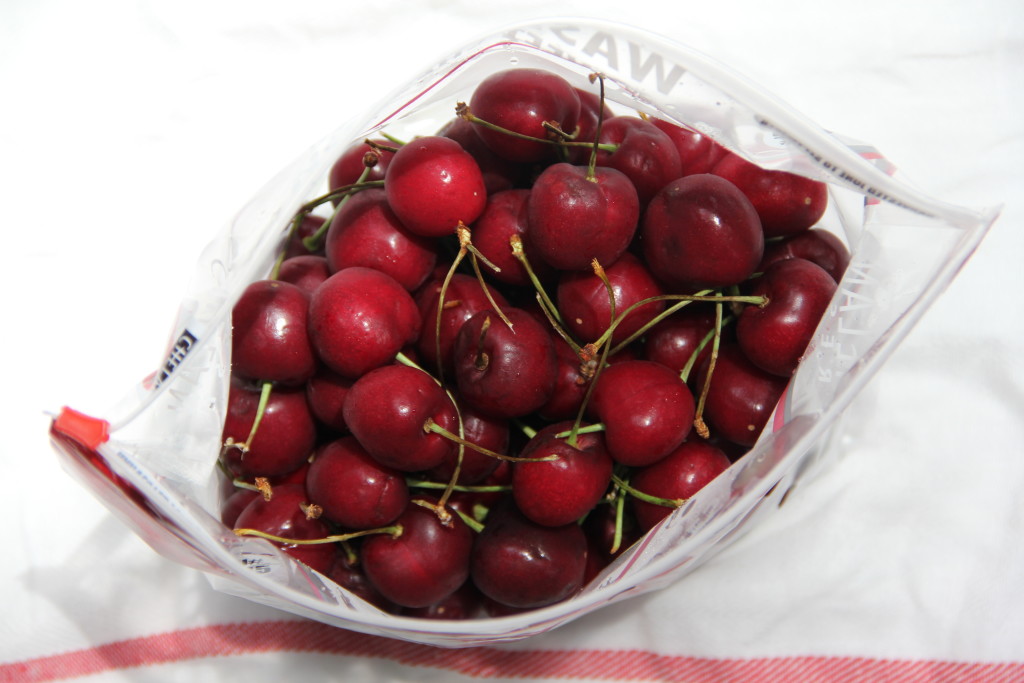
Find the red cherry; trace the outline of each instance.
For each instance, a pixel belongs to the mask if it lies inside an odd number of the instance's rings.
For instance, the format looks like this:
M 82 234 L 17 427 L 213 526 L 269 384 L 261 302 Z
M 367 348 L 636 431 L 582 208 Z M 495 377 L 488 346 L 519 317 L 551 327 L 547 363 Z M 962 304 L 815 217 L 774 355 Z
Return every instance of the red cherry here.
M 303 384 L 316 370 L 316 360 L 307 331 L 308 296 L 298 287 L 289 283 L 270 280 L 260 280 L 250 284 L 233 307 L 232 314 L 232 372 L 240 377 L 277 382 L 290 385 Z
M 572 429 L 572 422 L 567 421 L 547 426 L 536 434 L 519 454 L 523 458 L 541 458 L 557 456 L 553 461 L 518 462 L 513 465 L 512 491 L 516 505 L 525 516 L 535 523 L 555 527 L 576 522 L 592 509 L 606 492 L 611 481 L 613 462 L 607 451 L 603 434 L 577 434 L 575 445 L 569 444 L 567 438 L 557 438 L 558 433 Z
M 668 286 L 685 290 L 724 287 L 740 283 L 753 274 L 763 255 L 763 235 L 757 213 L 751 203 L 735 185 L 715 175 L 699 174 L 684 177 L 672 182 L 660 191 L 650 203 L 644 218 L 641 235 L 644 256 L 651 271 Z
M 301 467 L 313 450 L 316 440 L 316 426 L 306 402 L 304 390 L 280 386 L 272 389 L 254 437 L 245 453 L 237 448 L 228 448 L 225 452 L 226 465 L 237 475 L 248 477 L 282 475 Z M 223 442 L 230 440 L 237 444 L 245 443 L 252 429 L 262 390 L 236 380 L 231 383 L 222 437 Z
M 455 117 L 439 131 L 438 135 L 455 140 L 476 160 L 482 174 L 488 195 L 514 188 L 520 185 L 526 176 L 527 167 L 500 157 L 485 144 L 476 133 L 474 124 L 460 117 Z
M 839 282 L 850 261 L 850 254 L 845 244 L 833 233 L 821 228 L 813 228 L 785 238 L 766 242 L 764 256 L 758 270 L 763 273 L 772 263 L 789 258 L 801 258 L 815 263 L 829 273 L 835 282 Z
M 346 552 L 339 552 L 327 575 L 333 581 L 358 597 L 386 612 L 397 612 L 400 608 L 382 595 L 366 577 L 361 564 L 352 560 Z
M 538 409 L 539 416 L 546 421 L 551 422 L 575 418 L 587 392 L 589 381 L 581 371 L 581 361 L 578 355 L 563 338 L 552 332 L 552 340 L 555 350 L 557 363 L 553 390 L 548 402 Z
M 404 510 L 410 498 L 403 473 L 379 463 L 353 438 L 349 436 L 325 444 L 316 450 L 305 480 L 306 491 L 311 502 L 321 506 L 325 520 L 349 529 L 373 529 L 391 524 Z
M 504 455 L 508 452 L 510 440 L 510 429 L 507 421 L 481 414 L 470 407 L 463 405 L 460 410 L 464 438 L 469 442 L 495 453 Z M 464 485 L 474 485 L 489 477 L 497 468 L 502 460 L 465 446 L 459 471 L 458 483 Z M 453 449 L 443 462 L 431 469 L 429 473 L 431 479 L 448 482 L 454 474 L 458 458 L 458 449 Z
M 472 226 L 472 243 L 484 256 L 499 268 L 499 272 L 490 271 L 489 275 L 504 283 L 519 286 L 529 286 L 531 282 L 525 267 L 513 254 L 509 240 L 514 236 L 518 236 L 522 242 L 524 251 L 532 269 L 539 279 L 547 279 L 553 270 L 536 255 L 533 249 L 525 242 L 525 236 L 528 230 L 528 214 L 527 210 L 530 193 L 529 189 L 513 189 L 492 194 L 483 213 Z
M 547 167 L 535 181 L 529 198 L 527 243 L 544 262 L 558 270 L 589 270 L 594 259 L 607 268 L 621 256 L 632 240 L 637 228 L 640 206 L 636 190 L 630 180 L 618 170 L 599 166 L 591 177 L 587 168 L 559 162 Z
M 787 385 L 787 379 L 764 371 L 751 363 L 735 343 L 726 343 L 720 348 L 705 401 L 703 416 L 709 425 L 713 436 L 723 438 L 742 446 L 750 447 L 755 444 Z M 707 372 L 708 360 L 702 364 L 698 377 L 698 386 L 703 387 Z
M 388 204 L 408 230 L 419 235 L 437 237 L 454 234 L 459 223 L 470 224 L 481 214 L 486 204 L 487 194 L 482 173 L 475 159 L 452 139 L 438 136 L 428 136 L 414 139 L 400 148 L 389 165 L 384 179 Z
M 459 589 L 440 601 L 431 605 L 419 608 L 406 609 L 402 611 L 402 616 L 426 619 L 461 620 L 474 618 L 480 610 L 481 597 L 479 593 L 471 582 L 466 582 Z
M 784 171 L 764 169 L 734 154 L 729 154 L 717 162 L 711 172 L 732 182 L 748 197 L 759 214 L 765 237 L 775 237 L 795 234 L 808 229 L 820 220 L 824 213 L 828 200 L 827 187 L 825 183 Z
M 601 128 L 600 142 L 618 145 L 614 152 L 599 151 L 596 164 L 617 169 L 626 175 L 635 186 L 641 206 L 646 206 L 652 197 L 664 186 L 683 175 L 679 152 L 670 136 L 649 121 L 633 116 L 617 116 L 605 120 Z
M 696 303 L 692 303 L 683 309 L 664 319 L 647 331 L 644 338 L 644 354 L 647 359 L 664 365 L 680 373 L 690 360 L 692 355 L 707 335 L 715 326 L 715 312 L 713 308 Z M 713 342 L 709 341 L 702 350 L 697 360 L 691 366 L 690 377 L 694 377 L 700 360 L 706 358 L 711 352 Z
M 318 422 L 336 433 L 348 433 L 348 428 L 344 420 L 343 411 L 344 400 L 354 380 L 343 376 L 325 367 L 321 367 L 317 373 L 306 383 L 306 397 L 311 413 Z
M 277 279 L 282 282 L 286 282 L 295 285 L 307 295 L 311 296 L 313 291 L 330 276 L 332 272 L 325 257 L 311 254 L 290 257 L 283 261 L 280 267 Z
M 285 254 L 285 259 L 297 256 L 310 255 L 315 255 L 320 256 L 323 252 L 322 245 L 318 248 L 311 251 L 303 244 L 303 240 L 316 234 L 327 220 L 324 217 L 311 214 L 306 214 L 301 220 L 299 226 L 294 235 L 293 234 L 288 242 Z
M 730 466 L 731 462 L 722 450 L 699 440 L 694 440 L 682 444 L 662 460 L 636 471 L 630 481 L 631 486 L 640 491 L 655 497 L 671 500 L 690 498 Z M 647 502 L 637 498 L 631 498 L 632 508 L 641 530 L 645 532 L 671 513 L 672 508 Z
M 653 119 L 652 123 L 669 136 L 678 151 L 681 163 L 681 171 L 680 176 L 709 173 L 720 158 L 729 153 L 726 149 L 717 143 L 711 138 L 695 130 L 660 119 Z
M 630 466 L 648 465 L 662 458 L 679 445 L 689 434 L 694 420 L 695 404 L 690 390 L 677 373 L 665 366 L 645 359 L 618 363 L 604 368 L 597 380 L 592 399 L 592 408 L 605 427 L 605 434 L 608 450 L 617 463 Z
M 577 132 L 575 140 L 582 142 L 591 142 L 597 138 L 599 114 L 605 120 L 611 119 L 614 115 L 612 111 L 601 99 L 598 93 L 590 90 L 575 88 L 581 104 L 580 112 L 577 122 Z M 568 148 L 568 160 L 575 164 L 588 164 L 592 150 L 592 146 L 574 146 Z
M 785 377 L 793 374 L 836 289 L 836 283 L 828 273 L 810 261 L 795 258 L 775 262 L 753 284 L 751 295 L 767 297 L 768 301 L 764 306 L 748 305 L 737 320 L 736 335 L 740 347 L 749 360 L 765 371 Z
M 352 267 L 336 272 L 312 294 L 309 311 L 309 334 L 315 350 L 320 359 L 336 372 L 347 377 L 358 377 L 375 368 L 390 362 L 402 348 L 415 341 L 420 329 L 420 316 L 413 298 L 393 277 L 376 270 L 363 267 Z
M 297 484 L 275 486 L 273 495 L 268 501 L 258 494 L 239 515 L 234 529 L 251 529 L 282 538 L 297 540 L 310 540 L 326 538 L 330 535 L 330 529 L 322 520 L 308 517 L 304 508 L 309 502 L 303 487 Z M 325 574 L 330 571 L 337 553 L 335 543 L 313 544 L 294 544 L 271 541 L 287 554 L 318 572 Z
M 457 515 L 452 515 L 448 524 L 443 524 L 435 512 L 411 501 L 405 511 L 395 522 L 402 530 L 400 535 L 379 534 L 366 537 L 362 545 L 361 558 L 365 574 L 376 589 L 387 599 L 405 608 L 420 608 L 435 604 L 444 599 L 461 587 L 468 577 L 470 555 L 473 544 L 473 534 Z
M 470 100 L 470 109 L 475 116 L 487 122 L 522 135 L 544 139 L 550 137 L 544 127 L 545 122 L 554 123 L 567 133 L 574 132 L 580 112 L 580 101 L 576 90 L 563 78 L 547 70 L 528 68 L 518 68 L 498 72 L 486 78 L 478 84 Z M 487 146 L 500 156 L 513 161 L 530 163 L 552 158 L 554 153 L 553 145 L 525 140 L 497 131 L 492 130 L 478 124 L 474 129 Z
M 332 273 L 353 266 L 362 266 L 377 269 L 391 276 L 410 292 L 420 286 L 433 271 L 437 258 L 434 240 L 415 234 L 406 228 L 391 209 L 383 189 L 369 189 L 352 196 L 334 216 L 326 235 L 325 254 Z
M 362 141 L 350 145 L 331 167 L 328 180 L 330 191 L 338 188 L 356 183 L 365 169 L 364 159 L 367 153 L 374 152 L 378 157 L 376 164 L 372 166 L 366 181 L 384 180 L 386 170 L 394 153 L 383 149 L 374 150 L 371 146 Z M 373 142 L 384 147 L 391 147 L 392 143 L 383 139 L 374 139 Z

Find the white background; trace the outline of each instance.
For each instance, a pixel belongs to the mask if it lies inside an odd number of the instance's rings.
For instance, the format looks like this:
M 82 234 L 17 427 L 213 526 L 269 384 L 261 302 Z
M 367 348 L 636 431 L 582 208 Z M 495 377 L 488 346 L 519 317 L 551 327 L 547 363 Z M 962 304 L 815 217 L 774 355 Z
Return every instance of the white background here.
M 1022 310 L 1024 95 L 1024 6 L 1013 1 L 888 3 L 576 1 L 462 2 L 441 0 L 346 2 L 96 0 L 92 2 L 8 0 L 0 6 L 0 225 L 6 247 L 2 274 L 1 512 L 8 535 L 1 574 L 0 663 L 82 648 L 124 638 L 234 619 L 274 618 L 272 611 L 212 592 L 202 577 L 158 557 L 61 470 L 46 438 L 49 412 L 66 405 L 100 414 L 160 363 L 178 303 L 201 248 L 264 181 L 311 144 L 455 48 L 508 23 L 552 14 L 594 16 L 650 29 L 699 49 L 747 75 L 825 127 L 874 144 L 921 189 L 952 203 L 970 206 L 1004 205 L 1003 215 L 959 276 L 849 411 L 842 460 L 748 537 L 677 586 L 586 617 L 544 638 L 545 648 L 639 647 L 693 656 L 740 657 L 806 654 L 1024 662 L 1024 504 L 1024 361 Z M 419 681 L 447 673 L 350 658 L 276 653 L 109 674 L 105 679 L 277 680 L 287 672 Z

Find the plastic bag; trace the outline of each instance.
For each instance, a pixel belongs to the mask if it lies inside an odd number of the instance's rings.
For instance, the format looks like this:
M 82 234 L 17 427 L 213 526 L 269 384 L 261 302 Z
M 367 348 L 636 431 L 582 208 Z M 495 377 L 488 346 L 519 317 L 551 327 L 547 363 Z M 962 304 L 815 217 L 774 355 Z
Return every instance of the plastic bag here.
M 839 453 L 828 447 L 828 433 L 842 412 L 962 266 L 997 217 L 997 210 L 971 210 L 936 202 L 902 181 L 892 165 L 871 148 L 826 132 L 720 64 L 668 40 L 629 28 L 583 19 L 552 20 L 512 27 L 466 47 L 392 94 L 373 111 L 338 129 L 270 181 L 203 252 L 174 326 L 165 363 L 103 416 L 89 417 L 66 408 L 52 423 L 51 439 L 65 466 L 157 551 L 172 560 L 205 571 L 216 589 L 347 629 L 451 648 L 515 640 L 544 632 L 602 606 L 663 587 L 689 572 L 779 504 L 793 484 Z M 233 303 L 249 283 L 266 275 L 284 241 L 291 216 L 303 202 L 323 192 L 330 164 L 351 144 L 382 128 L 399 137 L 440 129 L 483 77 L 511 66 L 543 67 L 582 87 L 592 71 L 605 75 L 608 99 L 624 107 L 697 129 L 760 166 L 802 174 L 829 183 L 829 209 L 819 225 L 839 235 L 851 249 L 852 261 L 804 358 L 756 447 L 619 558 L 577 596 L 549 607 L 512 616 L 464 621 L 422 620 L 383 613 L 258 539 L 237 537 L 218 520 L 222 485 L 216 469 L 230 373 L 230 316 Z

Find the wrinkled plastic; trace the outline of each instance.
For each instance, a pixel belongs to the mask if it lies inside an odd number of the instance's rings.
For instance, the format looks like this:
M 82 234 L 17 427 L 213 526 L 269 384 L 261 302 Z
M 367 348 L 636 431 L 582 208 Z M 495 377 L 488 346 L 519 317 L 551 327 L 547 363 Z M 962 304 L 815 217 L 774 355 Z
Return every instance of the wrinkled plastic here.
M 590 20 L 564 19 L 513 27 L 469 45 L 395 92 L 374 110 L 339 128 L 270 181 L 203 252 L 173 328 L 166 362 L 103 417 L 106 441 L 76 436 L 74 429 L 54 425 L 51 438 L 66 467 L 161 555 L 206 572 L 216 589 L 347 629 L 447 647 L 462 647 L 520 639 L 544 632 L 603 606 L 660 588 L 683 577 L 779 504 L 793 484 L 841 453 L 828 445 L 828 433 L 842 412 L 964 264 L 997 216 L 997 209 L 973 210 L 941 203 L 912 188 L 874 149 L 830 134 L 720 64 L 669 40 L 630 28 Z M 829 183 L 829 209 L 819 225 L 839 235 L 851 249 L 852 261 L 802 363 L 755 448 L 617 560 L 576 597 L 553 606 L 513 616 L 465 621 L 418 620 L 385 614 L 279 552 L 265 540 L 238 537 L 218 521 L 223 481 L 216 469 L 230 373 L 230 310 L 247 284 L 267 274 L 287 234 L 289 219 L 304 201 L 323 193 L 330 164 L 351 144 L 383 128 L 400 138 L 440 129 L 483 77 L 511 66 L 544 67 L 585 88 L 591 71 L 606 77 L 607 97 L 619 106 L 697 129 L 760 166 L 802 174 Z

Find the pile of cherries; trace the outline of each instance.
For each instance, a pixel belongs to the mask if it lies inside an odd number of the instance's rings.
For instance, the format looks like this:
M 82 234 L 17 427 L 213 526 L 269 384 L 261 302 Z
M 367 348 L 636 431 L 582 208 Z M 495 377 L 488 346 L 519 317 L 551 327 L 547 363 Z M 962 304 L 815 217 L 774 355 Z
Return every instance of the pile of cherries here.
M 844 244 L 818 224 L 829 201 L 824 183 L 755 166 L 693 130 L 645 116 L 612 113 L 599 75 L 584 89 L 545 69 L 516 68 L 493 74 L 478 84 L 469 102 L 455 103 L 452 121 L 440 131 L 405 141 L 384 137 L 354 143 L 331 168 L 328 192 L 300 208 L 272 274 L 248 286 L 233 308 L 232 376 L 220 463 L 227 484 L 221 519 L 238 534 L 268 538 L 293 557 L 386 611 L 429 618 L 498 616 L 541 607 L 572 597 L 619 554 L 752 447 L 796 368 L 850 258 Z

